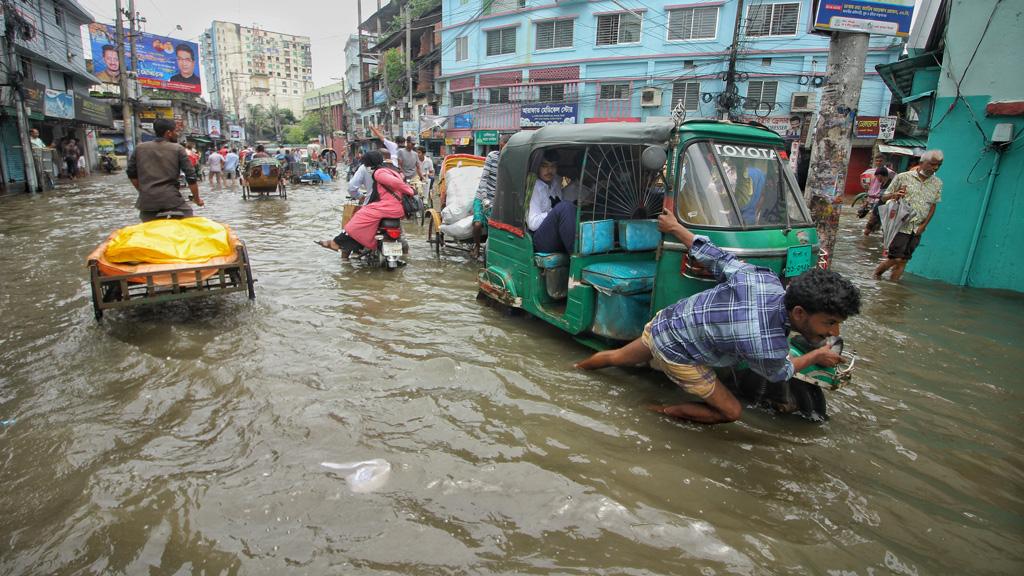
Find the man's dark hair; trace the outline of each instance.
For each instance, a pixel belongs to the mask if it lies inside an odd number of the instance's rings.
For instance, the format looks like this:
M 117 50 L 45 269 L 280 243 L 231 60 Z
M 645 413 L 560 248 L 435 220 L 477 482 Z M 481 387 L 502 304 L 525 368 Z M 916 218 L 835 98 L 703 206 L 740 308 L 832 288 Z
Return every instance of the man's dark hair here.
M 365 153 L 362 158 L 362 164 L 368 168 L 375 169 L 379 167 L 383 164 L 383 155 L 378 151 L 372 150 Z
M 789 118 L 789 120 L 790 122 L 797 121 L 802 123 L 802 119 L 800 116 L 794 115 Z
M 107 44 L 102 46 L 101 50 L 101 54 L 105 53 L 108 51 L 117 52 L 117 51 L 116 47 L 110 44 Z
M 260 144 L 259 143 L 256 147 L 256 151 L 259 152 L 264 152 L 265 150 L 265 149 L 264 145 Z
M 175 121 L 170 119 L 158 119 L 154 121 L 154 131 L 157 137 L 164 137 L 167 131 L 171 131 L 176 129 Z
M 426 153 L 426 149 L 425 147 L 421 145 L 416 147 L 415 150 L 419 152 L 423 152 Z
M 182 51 L 187 52 L 192 58 L 194 62 L 195 59 L 195 54 L 192 48 L 188 45 L 184 43 L 179 43 L 175 48 L 175 54 Z
M 845 319 L 860 313 L 860 292 L 851 282 L 835 272 L 815 267 L 792 280 L 787 288 L 784 300 L 786 310 L 791 311 L 795 306 L 800 306 L 810 314 L 821 312 L 838 316 Z

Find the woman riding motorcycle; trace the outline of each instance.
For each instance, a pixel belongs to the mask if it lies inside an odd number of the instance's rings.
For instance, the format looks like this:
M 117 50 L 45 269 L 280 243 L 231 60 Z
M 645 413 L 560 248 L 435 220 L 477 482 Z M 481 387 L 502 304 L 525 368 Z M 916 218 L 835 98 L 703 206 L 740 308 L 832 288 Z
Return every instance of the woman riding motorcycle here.
M 375 236 L 382 218 L 404 218 L 404 210 L 401 200 L 402 195 L 413 196 L 413 189 L 403 181 L 402 174 L 392 164 L 384 164 L 382 154 L 378 151 L 371 151 L 363 155 L 362 162 L 371 172 L 371 177 L 374 183 L 369 202 L 356 212 L 339 235 L 330 240 L 315 241 L 318 245 L 331 250 L 340 251 L 343 259 L 348 259 L 351 252 L 362 247 L 371 250 L 376 248 Z

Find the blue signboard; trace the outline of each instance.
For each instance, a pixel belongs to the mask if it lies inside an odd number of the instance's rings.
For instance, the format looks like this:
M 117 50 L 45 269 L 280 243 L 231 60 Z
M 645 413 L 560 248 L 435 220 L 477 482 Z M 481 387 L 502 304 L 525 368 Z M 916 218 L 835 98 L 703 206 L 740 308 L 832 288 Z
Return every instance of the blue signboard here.
M 817 30 L 858 32 L 903 37 L 909 36 L 915 2 L 915 0 L 882 0 L 868 1 L 846 0 L 820 0 L 816 11 L 814 27 Z
M 45 115 L 50 117 L 68 119 L 74 119 L 74 99 L 73 95 L 65 92 L 49 89 L 45 89 L 44 106 Z
M 538 127 L 557 124 L 573 124 L 577 123 L 578 104 L 570 104 L 552 103 L 550 104 L 522 105 L 521 109 L 521 127 L 525 128 L 532 127 Z
M 462 114 L 458 114 L 455 116 L 454 127 L 456 129 L 472 129 L 472 113 L 464 113 Z
M 378 90 L 373 92 L 373 101 L 374 105 L 384 104 L 387 100 L 386 92 L 382 90 Z

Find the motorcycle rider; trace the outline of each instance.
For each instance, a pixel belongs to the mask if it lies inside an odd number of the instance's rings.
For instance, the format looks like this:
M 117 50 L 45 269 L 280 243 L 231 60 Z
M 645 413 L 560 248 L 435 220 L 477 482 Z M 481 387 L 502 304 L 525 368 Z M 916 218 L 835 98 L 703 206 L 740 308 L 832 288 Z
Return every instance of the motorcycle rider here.
M 330 240 L 315 241 L 320 246 L 331 250 L 341 252 L 342 259 L 347 260 L 352 251 L 364 247 L 370 250 L 377 249 L 375 237 L 381 220 L 385 218 L 400 219 L 404 217 L 404 210 L 401 199 L 403 195 L 413 196 L 413 190 L 403 179 L 400 171 L 390 164 L 385 164 L 383 156 L 379 151 L 370 151 L 363 156 L 362 163 L 371 173 L 371 178 L 374 184 L 369 202 L 359 209 L 338 236 Z

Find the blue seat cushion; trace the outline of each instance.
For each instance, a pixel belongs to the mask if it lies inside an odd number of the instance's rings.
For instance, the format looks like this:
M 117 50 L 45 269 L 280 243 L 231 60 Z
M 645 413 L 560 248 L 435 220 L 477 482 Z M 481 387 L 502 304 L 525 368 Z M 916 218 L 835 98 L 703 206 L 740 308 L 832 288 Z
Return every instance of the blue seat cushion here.
M 582 277 L 583 282 L 592 285 L 600 291 L 609 294 L 634 294 L 652 291 L 656 269 L 656 261 L 644 261 L 640 262 L 606 262 L 593 264 L 583 268 Z
M 569 260 L 568 254 L 564 253 L 557 253 L 537 252 L 535 255 L 535 265 L 543 269 L 547 269 L 568 266 Z

